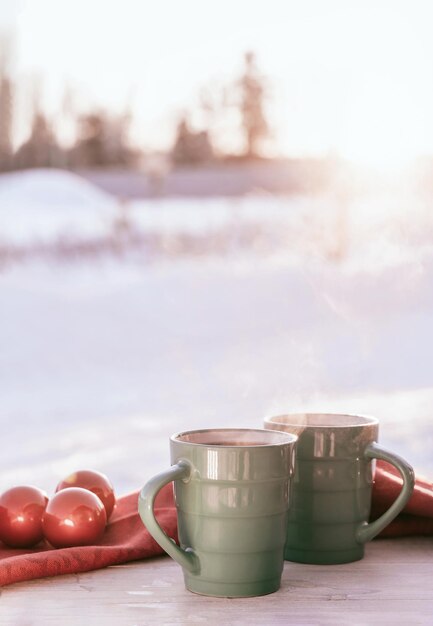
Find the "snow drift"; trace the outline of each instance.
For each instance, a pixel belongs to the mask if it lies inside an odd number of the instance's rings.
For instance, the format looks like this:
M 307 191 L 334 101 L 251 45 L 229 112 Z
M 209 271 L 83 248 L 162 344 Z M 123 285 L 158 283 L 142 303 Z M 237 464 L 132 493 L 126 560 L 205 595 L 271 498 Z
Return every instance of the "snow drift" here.
M 37 244 L 48 244 L 64 239 L 69 241 L 95 239 L 106 237 L 110 233 L 117 209 L 117 201 L 110 195 L 102 191 L 79 176 L 72 173 L 59 170 L 39 169 L 0 175 L 0 247 L 24 247 Z

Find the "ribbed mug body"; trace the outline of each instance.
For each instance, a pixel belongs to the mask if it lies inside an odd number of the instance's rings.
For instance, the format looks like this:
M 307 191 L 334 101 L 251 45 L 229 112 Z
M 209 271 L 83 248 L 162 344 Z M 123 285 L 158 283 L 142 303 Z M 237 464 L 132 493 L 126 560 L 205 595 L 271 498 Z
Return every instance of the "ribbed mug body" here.
M 339 416 L 339 425 L 327 425 L 333 420 L 325 415 L 308 414 L 310 415 L 282 416 L 266 419 L 266 428 L 298 434 L 296 466 L 294 478 L 291 507 L 288 516 L 285 556 L 287 560 L 304 563 L 331 564 L 351 562 L 363 558 L 365 545 L 357 540 L 357 529 L 369 520 L 373 476 L 371 459 L 366 458 L 364 452 L 368 445 L 378 439 L 378 422 L 373 418 Z
M 228 434 L 226 429 L 224 437 L 214 437 L 204 430 L 203 443 L 197 445 L 197 435 L 191 436 L 191 443 L 178 435 L 171 438 L 171 460 L 173 464 L 185 459 L 193 468 L 188 480 L 177 480 L 174 487 L 178 519 L 179 542 L 182 548 L 192 549 L 198 558 L 200 569 L 195 573 L 184 571 L 186 588 L 194 592 L 209 595 L 236 597 L 260 595 L 273 592 L 279 588 L 284 559 L 284 551 L 295 459 L 295 439 L 273 445 L 270 439 L 266 445 L 257 445 L 257 441 L 267 441 L 263 435 L 251 435 L 265 431 L 246 431 L 241 438 L 239 429 L 233 429 L 233 435 Z

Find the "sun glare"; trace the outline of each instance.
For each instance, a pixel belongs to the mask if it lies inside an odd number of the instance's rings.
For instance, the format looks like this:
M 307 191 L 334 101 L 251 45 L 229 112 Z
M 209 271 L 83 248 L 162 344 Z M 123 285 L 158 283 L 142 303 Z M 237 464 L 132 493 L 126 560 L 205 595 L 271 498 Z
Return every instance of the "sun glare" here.
M 433 107 L 433 82 L 429 79 L 433 46 L 429 28 L 433 9 L 427 3 L 410 10 L 406 3 L 348 3 L 336 0 L 325 7 L 319 0 L 310 0 L 305 3 L 254 3 L 222 1 L 222 8 L 212 14 L 212 30 L 216 33 L 228 33 L 223 46 L 219 37 L 208 37 L 206 11 L 198 0 L 187 0 L 187 8 L 174 3 L 170 9 L 171 20 L 166 19 L 169 2 L 156 3 L 150 8 L 135 0 L 104 3 L 104 28 L 100 28 L 102 2 L 87 3 L 83 0 L 59 4 L 53 0 L 41 0 L 37 3 L 23 0 L 17 23 L 16 68 L 21 76 L 42 76 L 41 97 L 46 108 L 60 119 L 59 107 L 65 87 L 70 88 L 77 108 L 98 106 L 117 111 L 130 105 L 134 116 L 134 135 L 150 149 L 165 149 L 171 144 L 174 124 L 179 111 L 196 107 L 201 89 L 223 82 L 228 85 L 237 78 L 245 50 L 253 49 L 270 86 L 269 120 L 274 139 L 272 150 L 281 155 L 314 157 L 334 153 L 354 162 L 383 169 L 397 168 L 417 156 L 433 152 L 433 133 L 430 129 L 430 112 Z M 18 143 L 28 135 L 29 99 L 26 95 L 15 123 Z M 178 22 L 188 10 L 196 16 L 179 27 Z M 117 32 L 120 13 L 125 21 L 123 31 Z M 76 32 L 80 32 L 80 47 L 76 47 Z M 114 31 L 119 45 L 111 45 Z M 228 11 L 230 15 L 229 28 L 225 16 Z M 99 44 L 95 55 L 95 36 Z M 165 44 L 161 45 L 162 31 Z
M 423 152 L 423 140 L 422 125 L 419 115 L 419 107 L 404 93 L 400 91 L 398 83 L 385 82 L 378 77 L 375 81 L 370 81 L 366 87 L 354 100 L 342 125 L 342 131 L 338 151 L 344 157 L 352 161 L 382 169 L 393 169 L 405 165 Z

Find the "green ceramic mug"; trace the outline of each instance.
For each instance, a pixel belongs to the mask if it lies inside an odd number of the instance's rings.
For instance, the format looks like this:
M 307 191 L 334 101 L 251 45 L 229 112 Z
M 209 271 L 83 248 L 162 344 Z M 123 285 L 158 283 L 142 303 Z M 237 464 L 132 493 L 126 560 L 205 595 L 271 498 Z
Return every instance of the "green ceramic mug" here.
M 305 563 L 326 564 L 346 563 L 360 559 L 364 556 L 364 544 L 378 534 L 403 508 L 412 494 L 414 483 L 414 475 L 411 466 L 403 459 L 378 445 L 378 419 L 352 415 L 310 414 L 276 415 L 265 419 L 265 428 L 296 434 L 298 438 L 295 475 L 293 485 L 293 494 L 288 522 L 285 555 L 286 560 Z M 390 508 L 376 521 L 368 523 L 370 511 L 373 475 L 372 459 L 381 459 L 390 463 L 397 468 L 403 479 L 403 486 L 400 494 Z
M 170 440 L 172 467 L 152 478 L 144 487 L 139 496 L 138 509 L 142 520 L 150 533 L 166 552 L 183 567 L 186 588 L 193 592 L 210 596 L 231 597 L 257 596 L 274 592 L 279 588 L 284 561 L 284 549 L 291 484 L 294 468 L 296 436 L 268 430 L 250 429 L 213 429 L 183 432 L 173 435 Z M 173 480 L 178 520 L 179 548 L 164 532 L 154 517 L 153 504 L 158 491 Z

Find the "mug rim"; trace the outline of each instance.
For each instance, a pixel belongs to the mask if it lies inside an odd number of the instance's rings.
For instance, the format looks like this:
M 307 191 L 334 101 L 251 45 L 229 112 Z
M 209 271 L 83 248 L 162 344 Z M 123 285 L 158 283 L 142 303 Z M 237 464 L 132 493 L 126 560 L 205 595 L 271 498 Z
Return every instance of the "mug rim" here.
M 264 420 L 264 424 L 310 428 L 311 429 L 346 429 L 373 426 L 379 426 L 379 420 L 373 416 L 365 414 L 333 412 L 303 411 L 305 412 L 282 413 L 282 414 L 265 416 Z M 310 424 L 295 420 L 298 418 L 320 417 L 327 418 L 338 418 L 343 417 L 353 419 L 354 423 L 339 424 L 331 421 L 323 424 Z M 291 418 L 293 421 L 289 421 Z
M 289 444 L 294 444 L 298 440 L 298 436 L 294 434 L 282 431 L 278 431 L 262 428 L 227 428 L 219 427 L 217 428 L 205 428 L 182 431 L 175 433 L 170 436 L 170 441 L 176 443 L 203 448 L 228 449 L 232 449 L 241 450 L 271 448 L 279 446 L 285 446 Z M 257 433 L 267 436 L 271 432 L 282 436 L 282 440 L 278 441 L 263 443 L 253 443 L 246 445 L 241 443 L 235 444 L 211 443 L 182 440 L 181 436 L 205 433 L 227 433 L 227 435 L 238 433 L 244 434 L 253 432 Z

